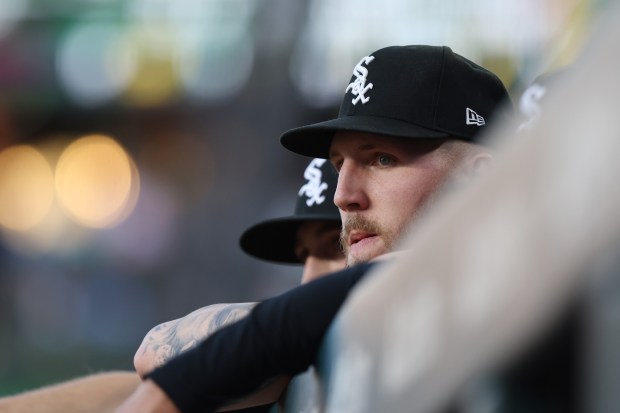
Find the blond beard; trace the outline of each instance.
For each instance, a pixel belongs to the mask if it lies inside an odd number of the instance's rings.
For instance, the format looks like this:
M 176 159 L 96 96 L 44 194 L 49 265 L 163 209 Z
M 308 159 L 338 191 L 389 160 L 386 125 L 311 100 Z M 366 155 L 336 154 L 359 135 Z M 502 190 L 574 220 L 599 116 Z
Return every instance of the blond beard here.
M 340 238 L 341 247 L 346 257 L 346 268 L 378 257 L 370 257 L 366 260 L 356 260 L 350 256 L 347 241 L 350 233 L 355 230 L 379 235 L 385 244 L 386 252 L 392 252 L 399 247 L 398 241 L 404 238 L 409 232 L 413 231 L 418 222 L 424 219 L 435 206 L 437 202 L 444 194 L 449 189 L 457 188 L 456 186 L 444 188 L 445 182 L 442 185 L 428 195 L 422 204 L 410 219 L 405 227 L 401 228 L 395 233 L 390 232 L 384 227 L 375 221 L 372 221 L 359 215 L 351 215 L 343 223 Z
M 392 234 L 375 221 L 372 221 L 358 215 L 353 215 L 343 222 L 340 238 L 340 243 L 346 257 L 346 266 L 349 267 L 367 260 L 355 260 L 350 256 L 347 241 L 350 233 L 354 230 L 379 235 L 384 243 L 387 251 L 391 251 L 399 234 Z M 374 257 L 370 257 L 369 259 L 376 258 Z

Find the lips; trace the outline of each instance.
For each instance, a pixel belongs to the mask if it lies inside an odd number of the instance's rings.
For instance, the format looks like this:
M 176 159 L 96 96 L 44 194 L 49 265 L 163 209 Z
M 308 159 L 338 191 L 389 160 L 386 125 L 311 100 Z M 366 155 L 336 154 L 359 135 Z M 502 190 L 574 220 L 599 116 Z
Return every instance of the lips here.
M 377 236 L 377 234 L 373 233 L 360 232 L 354 231 L 349 235 L 348 242 L 349 246 L 355 245 L 356 244 L 366 239 Z

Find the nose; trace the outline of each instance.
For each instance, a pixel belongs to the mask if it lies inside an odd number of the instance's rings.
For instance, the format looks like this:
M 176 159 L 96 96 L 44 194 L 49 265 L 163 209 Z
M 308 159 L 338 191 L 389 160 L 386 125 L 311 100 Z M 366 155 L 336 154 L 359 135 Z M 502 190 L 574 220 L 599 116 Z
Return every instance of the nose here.
M 338 271 L 344 268 L 345 261 L 344 256 L 339 259 L 324 259 L 311 255 L 307 257 L 307 258 L 304 264 L 301 282 L 302 284 L 319 278 L 332 272 Z
M 369 204 L 369 200 L 365 191 L 365 180 L 361 167 L 351 161 L 349 162 L 345 160 L 340 168 L 337 185 L 334 197 L 334 202 L 340 210 L 349 212 L 367 209 Z

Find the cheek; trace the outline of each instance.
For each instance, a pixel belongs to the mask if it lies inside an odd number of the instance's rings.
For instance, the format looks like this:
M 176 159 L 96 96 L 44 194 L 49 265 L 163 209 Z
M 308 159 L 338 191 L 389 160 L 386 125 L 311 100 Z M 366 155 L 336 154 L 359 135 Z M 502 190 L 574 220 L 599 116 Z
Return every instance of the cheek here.
M 405 194 L 401 193 L 401 196 L 398 202 L 394 202 L 392 207 L 394 212 L 392 216 L 393 218 L 391 224 L 392 228 L 397 232 L 404 230 L 416 215 L 422 204 L 423 204 L 421 195 L 417 192 L 415 193 Z
M 383 201 L 386 209 L 389 208 L 391 219 L 391 226 L 397 230 L 401 230 L 424 209 L 436 193 L 441 184 L 441 180 L 438 175 L 431 174 L 415 180 L 410 180 L 410 184 L 405 186 L 400 185 L 397 190 L 386 192 Z M 406 182 L 406 180 L 401 180 L 401 182 Z
M 419 202 L 419 194 L 414 190 L 408 190 L 404 191 L 402 187 L 392 189 L 384 187 L 381 192 L 376 194 L 372 216 L 372 218 L 380 227 L 384 237 L 391 239 L 398 238 L 403 228 L 407 226 L 411 219 L 415 215 L 416 206 Z

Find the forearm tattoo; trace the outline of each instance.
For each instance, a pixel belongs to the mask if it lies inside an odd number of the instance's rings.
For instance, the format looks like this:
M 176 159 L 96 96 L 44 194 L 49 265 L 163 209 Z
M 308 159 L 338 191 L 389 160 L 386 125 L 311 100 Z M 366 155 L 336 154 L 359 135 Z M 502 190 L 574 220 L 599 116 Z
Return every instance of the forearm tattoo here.
M 182 318 L 160 324 L 152 329 L 144 339 L 138 351 L 138 355 L 144 356 L 150 353 L 153 357 L 154 368 L 162 365 L 172 358 L 195 345 L 225 325 L 230 324 L 248 315 L 256 303 L 235 303 L 233 304 L 217 304 L 204 307 L 193 312 Z

